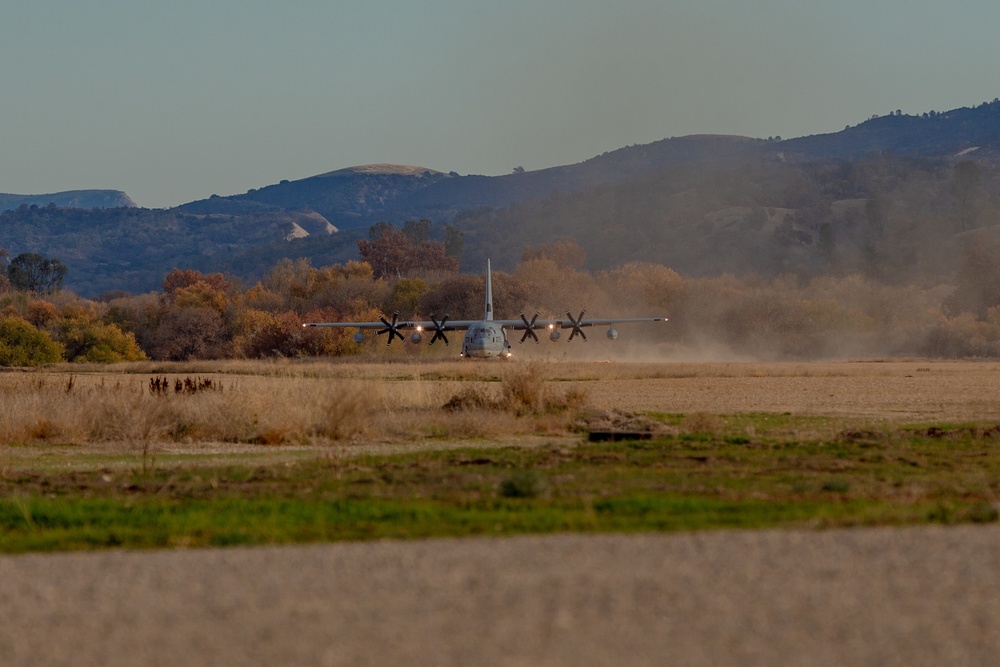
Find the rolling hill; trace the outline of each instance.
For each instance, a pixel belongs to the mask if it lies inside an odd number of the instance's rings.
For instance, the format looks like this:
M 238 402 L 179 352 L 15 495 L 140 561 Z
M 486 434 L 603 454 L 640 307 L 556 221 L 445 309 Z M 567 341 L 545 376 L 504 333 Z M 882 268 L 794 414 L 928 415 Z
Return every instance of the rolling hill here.
M 0 246 L 15 254 L 28 251 L 58 257 L 71 268 L 65 285 L 87 295 L 115 289 L 137 292 L 157 288 L 165 272 L 176 266 L 228 271 L 252 281 L 280 257 L 310 257 L 316 264 L 358 257 L 355 242 L 376 221 L 432 220 L 437 235 L 447 223 L 466 234 L 463 266 L 478 272 L 487 253 L 500 268 L 512 268 L 526 247 L 571 238 L 583 245 L 592 270 L 628 261 L 658 261 L 695 275 L 736 273 L 816 275 L 826 271 L 861 271 L 877 277 L 920 279 L 953 271 L 960 240 L 1000 222 L 1000 100 L 974 107 L 914 115 L 896 113 L 872 118 L 834 133 L 782 140 L 716 135 L 678 137 L 614 150 L 577 164 L 498 176 L 466 175 L 407 165 L 364 165 L 252 189 L 247 193 L 192 202 L 166 211 L 137 209 L 124 192 L 84 191 L 38 196 L 0 195 L 0 230 Z M 964 162 L 973 166 L 960 175 L 955 166 Z

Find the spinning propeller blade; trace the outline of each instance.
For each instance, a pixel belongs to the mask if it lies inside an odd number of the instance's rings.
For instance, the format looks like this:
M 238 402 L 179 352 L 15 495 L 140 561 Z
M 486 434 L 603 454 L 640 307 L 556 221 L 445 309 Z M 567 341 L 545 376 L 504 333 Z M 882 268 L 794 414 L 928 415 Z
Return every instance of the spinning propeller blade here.
M 439 323 L 436 319 L 434 315 L 431 315 L 431 320 L 434 325 L 434 333 L 429 343 L 431 346 L 436 340 L 440 339 L 443 340 L 445 345 L 448 346 L 449 342 L 446 336 L 444 327 L 450 316 L 446 314 Z
M 398 337 L 401 341 L 405 342 L 405 337 L 397 330 L 398 312 L 394 312 L 391 324 L 384 316 L 380 316 L 380 320 L 386 327 L 375 332 L 378 336 L 387 333 L 389 334 L 386 345 L 390 345 L 394 337 Z
M 527 338 L 533 338 L 537 345 L 540 341 L 534 331 L 535 326 L 534 325 L 539 313 L 535 313 L 530 322 L 527 319 L 525 315 L 521 312 L 520 316 L 525 325 L 526 328 L 519 343 L 524 343 Z
M 572 324 L 571 325 L 572 330 L 567 340 L 571 341 L 576 335 L 580 335 L 585 342 L 587 341 L 587 337 L 581 328 L 585 311 L 581 311 L 580 316 L 576 319 L 567 311 L 567 316 Z

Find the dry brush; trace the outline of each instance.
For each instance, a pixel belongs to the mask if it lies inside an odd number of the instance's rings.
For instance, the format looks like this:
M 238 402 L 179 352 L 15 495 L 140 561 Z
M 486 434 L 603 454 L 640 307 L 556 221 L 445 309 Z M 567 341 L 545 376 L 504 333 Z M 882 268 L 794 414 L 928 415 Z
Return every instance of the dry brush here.
M 536 363 L 517 366 L 443 364 L 439 366 L 408 364 L 287 364 L 232 362 L 220 366 L 153 364 L 148 362 L 119 367 L 132 372 L 74 374 L 49 371 L 0 374 L 0 445 L 87 445 L 147 452 L 161 444 L 230 443 L 269 445 L 317 445 L 362 441 L 405 441 L 427 438 L 461 439 L 571 431 L 579 409 L 587 402 L 586 392 L 576 387 L 560 388 L 550 383 L 547 365 Z

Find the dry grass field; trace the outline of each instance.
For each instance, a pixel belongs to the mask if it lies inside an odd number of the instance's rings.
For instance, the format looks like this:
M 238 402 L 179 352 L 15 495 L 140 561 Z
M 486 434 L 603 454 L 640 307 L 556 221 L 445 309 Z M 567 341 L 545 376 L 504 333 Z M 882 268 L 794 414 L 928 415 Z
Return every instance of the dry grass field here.
M 146 451 L 241 453 L 337 446 L 446 444 L 450 441 L 503 439 L 537 434 L 558 435 L 570 432 L 587 400 L 587 383 L 551 381 L 551 369 L 539 364 L 377 364 L 204 362 L 195 364 L 132 364 L 115 367 L 67 367 L 37 371 L 0 373 L 0 441 L 10 449 L 44 451 L 70 447 L 75 452 L 108 453 Z
M 907 361 L 865 362 L 739 363 L 454 362 L 202 362 L 182 364 L 143 363 L 102 366 L 69 365 L 36 371 L 0 373 L 0 441 L 8 452 L 72 447 L 73 451 L 134 452 L 153 448 L 161 452 L 259 452 L 280 447 L 292 450 L 319 447 L 441 447 L 464 441 L 534 442 L 538 438 L 575 437 L 598 424 L 648 429 L 650 421 L 703 430 L 742 414 L 792 415 L 819 435 L 867 425 L 1000 420 L 1000 363 Z

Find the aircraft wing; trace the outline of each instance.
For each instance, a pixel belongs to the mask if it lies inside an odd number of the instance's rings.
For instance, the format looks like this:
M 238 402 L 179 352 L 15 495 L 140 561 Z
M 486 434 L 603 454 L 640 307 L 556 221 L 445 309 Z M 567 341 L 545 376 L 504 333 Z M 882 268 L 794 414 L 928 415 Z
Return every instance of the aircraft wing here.
M 524 330 L 530 328 L 537 330 L 553 327 L 562 329 L 573 328 L 575 324 L 580 327 L 587 327 L 597 325 L 611 325 L 625 323 L 650 322 L 665 322 L 669 319 L 665 317 L 650 317 L 646 318 L 605 318 L 580 320 L 566 319 L 550 319 L 530 321 L 520 320 L 493 320 L 498 324 L 513 330 Z
M 571 340 L 578 335 L 586 342 L 587 338 L 582 328 L 597 325 L 610 325 L 608 337 L 612 339 L 618 338 L 614 325 L 622 323 L 651 322 L 665 322 L 669 318 L 663 317 L 631 318 L 612 318 L 584 319 L 585 311 L 581 311 L 578 317 L 574 318 L 571 313 L 567 312 L 567 319 L 552 319 L 538 320 L 537 314 L 530 320 L 522 313 L 519 320 L 501 320 L 496 322 L 515 331 L 524 331 L 521 342 L 525 341 L 529 337 L 538 342 L 538 338 L 534 331 L 542 329 L 551 331 L 550 337 L 553 341 L 559 338 L 558 329 L 572 329 L 567 340 Z
M 362 322 L 326 322 L 304 323 L 302 327 L 322 327 L 376 329 L 390 327 L 402 330 L 421 329 L 433 330 L 439 326 L 443 331 L 464 330 L 483 322 L 483 320 L 446 320 L 442 321 L 402 320 L 391 322 L 386 320 Z M 586 327 L 597 325 L 611 325 L 625 323 L 669 321 L 667 317 L 582 319 L 582 313 L 581 318 L 574 320 L 570 315 L 568 319 L 557 319 L 531 320 L 523 319 L 491 320 L 496 324 L 512 330 L 524 330 L 530 328 L 537 330 L 551 328 L 567 329 L 575 326 Z
M 360 329 L 376 329 L 376 335 L 388 334 L 387 345 L 396 337 L 405 342 L 405 338 L 401 331 L 415 330 L 414 342 L 420 342 L 420 332 L 432 333 L 431 344 L 440 338 L 447 344 L 446 332 L 467 329 L 487 321 L 515 331 L 525 331 L 522 342 L 529 337 L 539 342 L 535 330 L 545 329 L 551 331 L 550 337 L 553 341 L 559 338 L 558 329 L 572 329 L 567 340 L 571 340 L 578 335 L 586 342 L 587 337 L 582 328 L 597 325 L 610 325 L 607 337 L 614 339 L 618 335 L 613 325 L 625 323 L 668 321 L 666 317 L 628 318 L 604 318 L 585 320 L 583 310 L 576 319 L 568 312 L 566 318 L 539 320 L 536 313 L 530 321 L 522 312 L 518 320 L 458 320 L 452 321 L 446 316 L 439 321 L 433 318 L 429 321 L 419 320 L 398 320 L 398 314 L 394 313 L 391 321 L 382 316 L 379 321 L 355 322 L 326 322 L 304 323 L 303 327 L 359 328 L 356 339 L 361 336 Z
M 421 329 L 434 330 L 438 324 L 443 331 L 466 330 L 481 320 L 461 320 L 440 322 L 411 320 L 401 320 L 394 323 L 387 321 L 349 322 L 326 322 L 304 323 L 302 327 L 325 327 L 371 329 L 380 329 L 390 327 L 402 330 Z
M 360 330 L 354 338 L 360 342 L 358 338 L 362 336 L 360 329 L 376 329 L 376 335 L 388 334 L 387 345 L 397 336 L 403 343 L 406 339 L 400 331 L 415 330 L 414 342 L 420 342 L 421 332 L 432 333 L 431 344 L 440 339 L 447 345 L 448 340 L 445 332 L 467 329 L 478 323 L 478 321 L 466 320 L 450 321 L 447 316 L 438 321 L 432 317 L 431 321 L 411 320 L 398 320 L 398 313 L 394 313 L 391 321 L 382 316 L 379 321 L 357 322 L 326 322 L 304 323 L 303 327 L 319 327 L 356 328 Z

